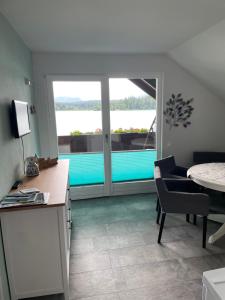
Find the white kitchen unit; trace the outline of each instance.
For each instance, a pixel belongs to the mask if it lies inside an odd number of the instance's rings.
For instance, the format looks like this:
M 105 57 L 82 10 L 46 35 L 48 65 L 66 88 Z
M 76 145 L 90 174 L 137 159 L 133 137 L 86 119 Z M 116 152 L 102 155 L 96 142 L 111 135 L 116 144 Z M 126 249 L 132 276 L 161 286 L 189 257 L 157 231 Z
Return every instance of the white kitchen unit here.
M 50 193 L 48 204 L 44 205 L 14 208 L 0 208 L 0 214 L 4 249 L 11 296 L 12 300 L 38 296 L 63 293 L 65 300 L 69 300 L 69 257 L 71 222 L 70 202 L 69 198 L 68 177 L 69 161 L 60 161 L 55 166 L 42 170 L 39 176 L 32 178 L 25 178 L 22 188 L 27 188 L 36 187 L 41 191 Z
M 217 269 L 209 271 L 203 273 L 203 283 L 202 300 L 224 300 L 225 298 L 225 268 L 220 268 L 222 269 Z

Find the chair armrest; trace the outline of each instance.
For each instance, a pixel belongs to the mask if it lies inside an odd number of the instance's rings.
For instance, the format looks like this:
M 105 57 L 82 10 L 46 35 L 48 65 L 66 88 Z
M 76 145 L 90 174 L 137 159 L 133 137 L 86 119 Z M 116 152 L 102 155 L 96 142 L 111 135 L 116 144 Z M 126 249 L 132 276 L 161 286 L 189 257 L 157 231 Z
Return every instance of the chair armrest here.
M 162 208 L 165 212 L 172 213 L 177 213 L 194 214 L 198 214 L 206 216 L 209 212 L 210 197 L 206 194 L 200 193 L 195 193 L 173 192 L 168 192 L 166 196 L 167 200 L 165 203 L 162 203 Z
M 168 179 L 163 179 L 163 180 L 165 183 L 168 190 L 169 191 L 187 192 L 195 193 L 199 193 L 200 191 L 200 186 L 195 183 L 191 180 L 187 178 L 188 179 L 170 179 L 166 178 Z

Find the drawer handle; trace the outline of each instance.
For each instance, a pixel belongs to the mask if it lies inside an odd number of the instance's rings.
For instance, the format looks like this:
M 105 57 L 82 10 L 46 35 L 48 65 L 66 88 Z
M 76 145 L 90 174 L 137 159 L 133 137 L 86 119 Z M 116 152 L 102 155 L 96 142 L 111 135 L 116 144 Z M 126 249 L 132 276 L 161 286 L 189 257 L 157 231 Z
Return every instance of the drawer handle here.
M 67 220 L 67 224 L 68 223 L 71 225 L 67 228 L 69 229 L 72 229 L 72 221 L 71 220 Z

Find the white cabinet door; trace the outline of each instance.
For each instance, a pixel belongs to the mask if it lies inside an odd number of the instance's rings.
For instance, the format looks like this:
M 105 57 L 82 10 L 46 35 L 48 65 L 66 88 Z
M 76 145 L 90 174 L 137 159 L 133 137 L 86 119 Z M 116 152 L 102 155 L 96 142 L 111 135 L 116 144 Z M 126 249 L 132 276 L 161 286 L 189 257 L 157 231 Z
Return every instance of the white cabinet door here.
M 4 299 L 3 291 L 2 280 L 1 275 L 0 277 L 0 299 Z
M 70 248 L 70 240 L 71 236 L 72 222 L 71 207 L 70 192 L 68 188 L 66 196 L 66 212 L 65 210 L 66 218 L 66 228 L 67 244 L 67 250 L 71 249 Z
M 56 206 L 51 208 L 31 209 L 27 210 L 2 213 L 1 217 L 1 221 L 3 233 L 3 239 L 6 256 L 6 261 L 12 299 L 16 299 L 49 294 L 62 293 L 64 289 L 63 285 L 60 242 L 58 214 Z

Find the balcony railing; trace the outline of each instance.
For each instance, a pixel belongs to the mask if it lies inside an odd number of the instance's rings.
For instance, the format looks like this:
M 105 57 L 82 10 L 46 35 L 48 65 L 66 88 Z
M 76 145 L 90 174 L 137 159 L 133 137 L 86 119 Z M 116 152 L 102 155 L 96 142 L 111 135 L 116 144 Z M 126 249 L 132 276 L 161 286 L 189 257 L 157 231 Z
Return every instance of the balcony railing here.
M 59 152 L 60 154 L 65 153 L 75 153 L 98 152 L 103 152 L 103 136 L 100 134 L 80 134 L 82 135 L 68 136 L 58 136 L 58 142 Z M 111 139 L 112 151 L 136 150 L 151 149 L 155 149 L 155 132 L 150 132 L 148 133 L 115 133 L 111 134 Z

